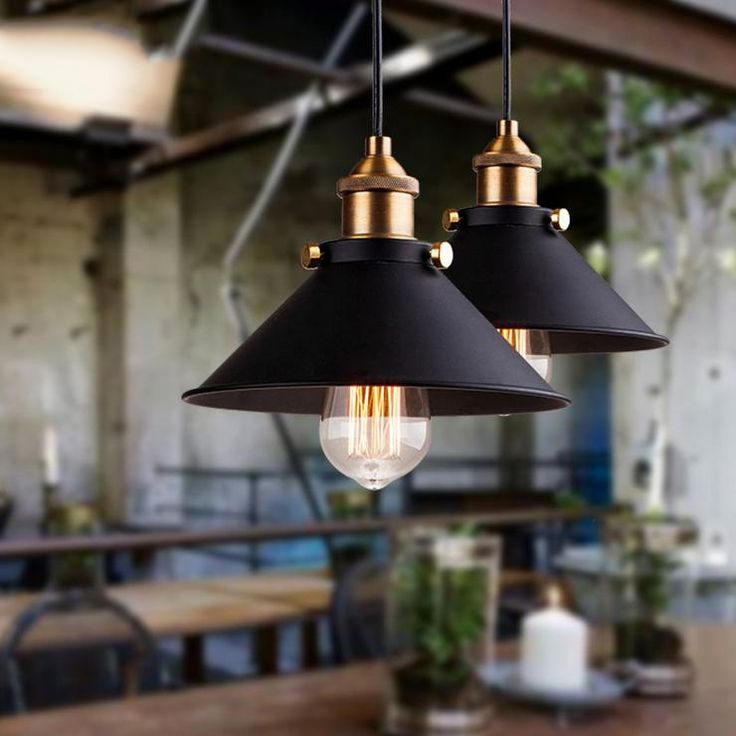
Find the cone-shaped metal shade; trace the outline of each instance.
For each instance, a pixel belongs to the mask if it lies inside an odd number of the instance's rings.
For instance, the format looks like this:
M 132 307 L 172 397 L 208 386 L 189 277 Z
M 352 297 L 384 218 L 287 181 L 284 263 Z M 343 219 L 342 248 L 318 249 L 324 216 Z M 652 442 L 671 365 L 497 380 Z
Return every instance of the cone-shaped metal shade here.
M 346 385 L 390 385 L 428 388 L 432 415 L 471 415 L 542 411 L 563 407 L 570 402 L 554 390 L 494 331 L 487 321 L 431 263 L 428 243 L 383 239 L 355 239 L 322 244 L 322 264 L 295 293 L 197 389 L 187 392 L 183 398 L 192 404 L 241 410 L 309 414 L 321 414 L 326 387 Z
M 549 331 L 552 353 L 607 353 L 657 348 L 668 344 L 668 339 L 653 332 L 613 289 L 590 267 L 569 242 L 551 227 L 551 211 L 537 207 L 514 206 L 471 207 L 461 212 L 459 228 L 451 240 L 455 258 L 448 276 L 482 314 L 498 328 L 522 328 Z

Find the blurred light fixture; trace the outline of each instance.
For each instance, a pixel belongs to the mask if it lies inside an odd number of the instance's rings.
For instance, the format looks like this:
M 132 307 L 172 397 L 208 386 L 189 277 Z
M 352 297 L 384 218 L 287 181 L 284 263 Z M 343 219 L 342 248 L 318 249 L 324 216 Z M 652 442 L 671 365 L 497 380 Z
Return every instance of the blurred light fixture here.
M 561 234 L 570 226 L 570 215 L 565 209 L 551 211 L 538 206 L 537 178 L 542 162 L 519 137 L 518 122 L 511 119 L 510 0 L 503 0 L 503 119 L 498 122 L 497 137 L 472 161 L 477 177 L 477 206 L 461 210 L 446 210 L 443 217 L 443 227 L 455 233 L 451 240 L 456 258 L 448 277 L 546 380 L 550 376 L 551 355 L 557 353 L 604 353 L 658 348 L 668 344 L 668 339 L 654 333 L 605 281 L 594 271 Z
M 179 61 L 168 54 L 148 55 L 141 43 L 129 33 L 81 22 L 30 20 L 5 24 L 0 30 L 0 121 L 63 131 L 78 131 L 92 121 L 127 121 L 131 135 L 145 139 L 162 137 L 167 129 L 180 67 Z
M 420 187 L 392 155 L 391 139 L 383 135 L 381 1 L 373 0 L 373 82 L 372 135 L 367 139 L 365 155 L 348 176 L 339 180 L 337 190 L 342 202 L 342 238 L 304 247 L 302 265 L 315 273 L 198 388 L 184 394 L 185 401 L 204 406 L 239 410 L 321 415 L 320 439 L 325 455 L 336 468 L 369 489 L 379 489 L 415 468 L 429 449 L 431 415 L 477 415 L 540 411 L 567 406 L 569 400 L 554 391 L 518 356 L 481 315 L 440 272 L 452 262 L 452 248 L 446 243 L 429 244 L 414 239 L 414 201 Z

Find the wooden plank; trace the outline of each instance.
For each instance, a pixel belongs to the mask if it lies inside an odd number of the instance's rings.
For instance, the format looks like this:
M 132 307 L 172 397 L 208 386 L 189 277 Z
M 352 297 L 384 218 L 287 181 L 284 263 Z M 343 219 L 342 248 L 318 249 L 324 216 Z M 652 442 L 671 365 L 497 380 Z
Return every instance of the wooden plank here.
M 0 559 L 13 559 L 55 555 L 70 552 L 104 552 L 209 546 L 241 542 L 246 543 L 303 538 L 360 534 L 382 534 L 398 528 L 416 525 L 446 525 L 470 522 L 499 528 L 534 522 L 563 521 L 602 518 L 616 512 L 615 508 L 582 507 L 577 509 L 530 508 L 505 512 L 473 514 L 449 514 L 409 517 L 311 523 L 302 525 L 264 525 L 256 527 L 243 526 L 234 528 L 197 531 L 188 530 L 103 534 L 98 536 L 29 538 L 7 539 L 0 542 Z
M 167 732 L 181 736 L 233 736 L 252 732 L 264 736 L 324 736 L 331 733 L 341 736 L 375 736 L 379 731 L 386 676 L 381 665 L 367 664 L 328 671 L 206 688 L 119 702 L 5 719 L 0 730 L 4 736 L 98 736 L 144 736 Z M 697 631 L 693 652 L 697 671 L 695 690 L 691 699 L 671 700 L 628 699 L 606 713 L 574 722 L 575 736 L 692 736 L 696 734 L 723 736 L 732 732 L 736 716 L 736 627 L 711 627 Z M 508 734 L 515 736 L 539 736 L 554 732 L 554 717 L 548 713 L 499 702 L 489 736 Z M 500 656 L 511 656 L 514 650 L 500 646 Z
M 240 596 L 213 588 L 204 587 L 195 581 L 169 581 L 110 587 L 107 593 L 135 613 L 156 639 L 172 636 L 193 637 L 213 632 L 251 628 L 300 619 L 303 615 L 301 607 L 282 601 Z M 41 620 L 28 636 L 27 648 L 49 648 L 74 644 L 85 645 L 126 639 L 127 631 L 109 614 L 91 612 L 52 616 Z M 38 597 L 31 594 L 10 594 L 0 598 L 0 633 L 7 631 L 21 611 Z
M 558 0 L 554 2 L 535 0 L 514 0 L 512 7 L 515 37 L 524 43 L 559 52 L 572 58 L 593 61 L 606 67 L 633 71 L 643 75 L 732 94 L 736 93 L 736 21 L 670 0 Z M 460 24 L 474 30 L 497 34 L 501 19 L 502 3 L 485 0 L 386 0 L 387 8 L 395 7 L 435 18 L 447 24 Z
M 222 577 L 199 580 L 198 584 L 205 588 L 236 596 L 283 603 L 297 609 L 305 616 L 320 614 L 326 612 L 329 608 L 334 588 L 334 582 L 328 577 L 324 575 L 305 573 L 266 573 L 255 575 Z

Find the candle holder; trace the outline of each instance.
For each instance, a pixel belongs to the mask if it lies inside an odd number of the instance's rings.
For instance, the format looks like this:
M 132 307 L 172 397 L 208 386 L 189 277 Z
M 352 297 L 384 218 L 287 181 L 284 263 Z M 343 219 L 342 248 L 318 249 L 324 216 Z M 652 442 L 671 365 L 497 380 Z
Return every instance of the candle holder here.
M 609 521 L 605 528 L 605 552 L 601 573 L 603 614 L 610 623 L 609 657 L 611 670 L 632 683 L 631 692 L 642 696 L 657 697 L 687 696 L 691 691 L 694 679 L 694 669 L 687 652 L 686 620 L 691 617 L 695 594 L 693 580 L 683 573 L 685 555 L 697 545 L 698 529 L 691 520 L 660 516 L 640 516 L 626 515 Z
M 103 569 L 101 556 L 93 552 L 72 552 L 52 556 L 50 567 L 50 586 L 53 591 L 83 590 L 100 588 L 103 583 Z M 99 532 L 100 526 L 96 510 L 89 505 L 78 503 L 55 503 L 49 508 L 46 524 L 48 534 L 54 536 L 73 536 L 92 535 Z
M 468 529 L 452 532 L 439 529 L 414 529 L 403 532 L 395 539 L 389 603 L 389 653 L 391 686 L 386 716 L 386 732 L 394 736 L 445 736 L 478 734 L 488 727 L 492 713 L 488 689 L 479 675 L 480 668 L 492 661 L 496 618 L 500 556 L 500 541 L 496 536 L 476 535 Z

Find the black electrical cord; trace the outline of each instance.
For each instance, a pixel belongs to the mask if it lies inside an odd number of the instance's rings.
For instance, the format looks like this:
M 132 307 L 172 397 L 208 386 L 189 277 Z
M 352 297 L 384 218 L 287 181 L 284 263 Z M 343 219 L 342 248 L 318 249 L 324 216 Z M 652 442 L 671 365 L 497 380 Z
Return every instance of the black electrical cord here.
M 510 0 L 502 0 L 503 12 L 502 46 L 503 79 L 502 100 L 502 111 L 504 120 L 511 120 L 511 30 L 510 7 Z
M 382 0 L 372 0 L 371 6 L 372 10 L 372 116 L 371 135 L 378 136 L 383 136 L 383 71 L 382 67 L 383 57 L 383 33 Z

